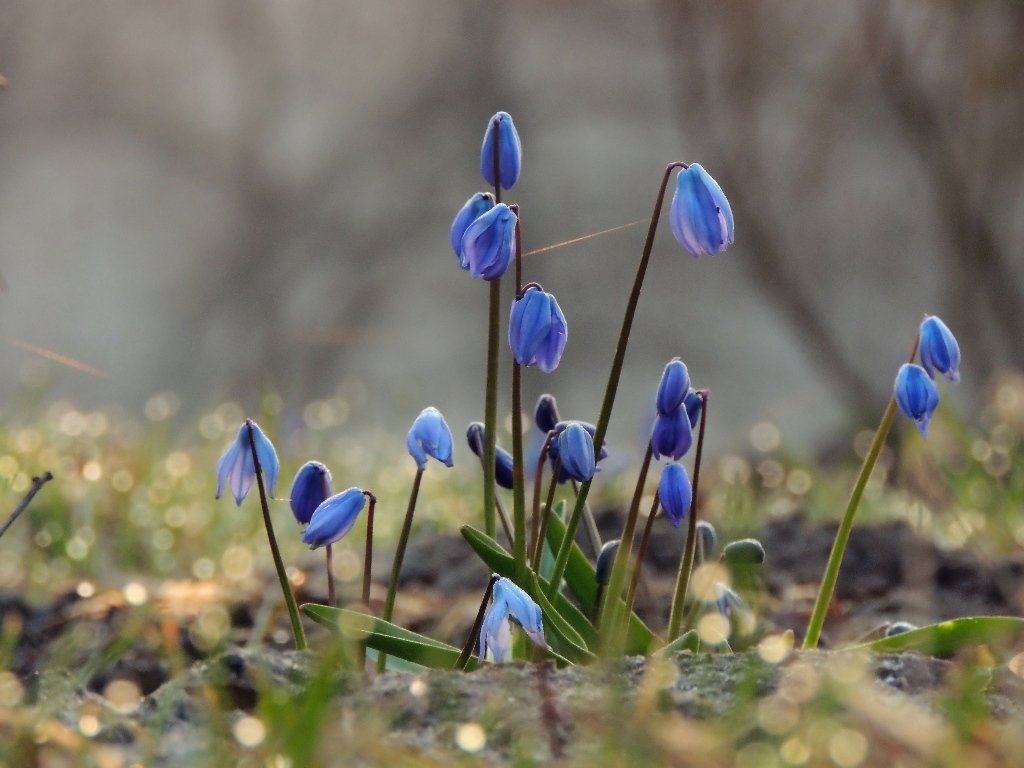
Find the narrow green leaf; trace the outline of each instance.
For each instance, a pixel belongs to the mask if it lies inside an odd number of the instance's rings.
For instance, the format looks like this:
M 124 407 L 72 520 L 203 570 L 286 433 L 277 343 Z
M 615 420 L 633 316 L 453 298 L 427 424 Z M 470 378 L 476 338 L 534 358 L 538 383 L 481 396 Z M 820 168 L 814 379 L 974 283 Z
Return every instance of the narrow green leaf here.
M 582 606 L 585 613 L 592 613 L 595 599 L 597 586 L 594 568 L 587 559 L 578 545 L 574 543 L 571 549 L 565 573 L 565 581 Z M 662 642 L 633 612 L 630 617 L 627 641 L 625 652 L 629 654 L 647 654 Z M 553 516 L 549 521 L 547 536 L 549 545 L 557 551 L 564 537 L 566 529 L 566 525 Z M 591 648 L 597 648 L 597 639 L 590 644 Z M 620 603 L 624 611 L 624 601 L 620 599 Z
M 515 571 L 514 558 L 499 545 L 496 541 L 480 531 L 468 525 L 463 525 L 459 530 L 468 543 L 490 570 L 508 578 L 513 578 Z
M 314 604 L 303 604 L 301 611 L 318 623 L 336 632 L 343 631 L 357 640 L 362 640 L 368 647 L 422 666 L 433 668 L 453 668 L 461 650 L 442 642 L 419 634 L 372 616 L 355 611 Z M 473 669 L 477 664 L 472 658 L 467 669 Z
M 687 651 L 697 653 L 699 649 L 700 643 L 699 637 L 696 630 L 689 630 L 670 643 L 664 646 L 657 651 L 654 655 L 667 655 L 678 652 Z
M 564 654 L 569 660 L 577 663 L 594 661 L 596 657 L 587 648 L 585 642 L 548 599 L 538 577 L 531 572 L 534 581 L 527 590 L 539 605 L 547 623 L 547 629 L 560 640 L 560 647 Z
M 914 630 L 843 649 L 841 650 L 864 650 L 874 652 L 894 652 L 912 650 L 929 655 L 940 656 L 952 654 L 962 649 L 987 644 L 1003 644 L 1024 631 L 1024 618 L 1004 616 L 964 617 L 922 627 Z

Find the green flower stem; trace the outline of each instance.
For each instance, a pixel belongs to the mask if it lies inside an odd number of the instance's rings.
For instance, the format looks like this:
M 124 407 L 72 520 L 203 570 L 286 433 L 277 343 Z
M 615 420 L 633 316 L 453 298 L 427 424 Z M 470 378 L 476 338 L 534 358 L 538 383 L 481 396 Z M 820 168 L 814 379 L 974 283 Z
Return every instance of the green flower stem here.
M 491 597 L 494 585 L 500 576 L 493 574 L 490 578 L 487 586 L 476 617 L 465 646 L 457 660 L 455 667 L 456 670 L 464 670 L 473 652 L 474 648 L 477 644 L 486 610 Z
M 418 467 L 414 480 L 394 559 L 383 615 L 385 621 L 390 622 L 392 618 L 401 567 L 411 530 L 412 522 L 424 469 Z M 378 672 L 384 672 L 387 655 L 379 652 L 377 664 Z
M 544 549 L 546 533 L 552 511 L 554 495 L 557 487 L 557 479 L 561 469 L 560 456 L 556 461 L 548 489 L 545 505 L 542 509 L 537 539 L 533 552 L 532 569 L 539 574 Z
M 550 445 L 553 433 L 549 432 L 546 436 L 539 453 L 535 469 L 533 489 L 533 495 L 531 519 L 531 535 L 528 555 L 532 558 L 537 548 L 540 507 L 540 499 L 543 474 L 543 469 L 548 458 Z M 555 482 L 555 476 L 551 482 Z
M 252 422 L 247 420 L 250 447 L 256 476 L 265 526 L 276 570 L 288 610 L 294 638 L 296 649 L 301 651 L 306 649 L 306 640 L 294 595 L 290 584 L 275 536 L 271 520 L 264 483 L 262 468 L 257 453 Z
M 897 405 L 893 394 L 887 405 L 861 468 L 836 535 L 802 645 L 805 650 L 815 649 L 819 642 L 827 611 L 832 599 L 846 546 L 847 546 L 854 518 L 864 491 L 892 425 Z M 920 339 L 920 333 L 918 330 L 907 362 L 912 363 L 916 357 Z
M 644 559 L 648 546 L 653 524 L 658 512 L 660 499 L 658 492 L 656 492 L 644 529 L 638 549 L 625 601 L 625 609 L 621 629 L 624 633 L 628 628 L 629 617 L 633 610 L 635 595 Z
M 525 587 L 529 584 L 528 571 L 524 461 L 523 454 L 522 397 L 522 366 L 513 358 L 512 367 L 512 441 L 513 463 L 513 553 L 517 583 Z M 521 251 L 521 223 L 518 205 L 509 206 L 516 217 L 514 234 L 516 255 Z M 516 297 L 521 292 L 521 264 L 517 256 L 516 260 Z
M 498 520 L 501 524 L 509 544 L 510 549 L 513 544 L 513 537 L 512 526 L 500 497 L 495 489 L 495 505 Z M 481 440 L 476 440 L 475 445 L 474 452 L 479 458 L 482 470 L 484 466 L 483 449 L 483 444 Z
M 598 556 L 603 545 L 600 533 L 595 518 L 589 505 L 584 504 L 582 517 L 595 558 Z M 572 484 L 574 493 L 578 495 L 579 491 L 579 483 L 573 479 Z
M 630 557 L 640 505 L 653 455 L 653 449 L 649 440 L 638 476 L 634 492 L 612 568 L 599 616 L 598 630 L 601 634 L 602 646 L 607 648 L 618 625 L 615 619 Z
M 603 444 L 607 432 L 621 374 L 632 325 L 652 251 L 665 193 L 673 169 L 688 167 L 684 162 L 673 162 L 666 167 L 656 200 L 640 261 L 628 301 L 614 355 L 593 440 L 597 453 Z M 580 486 L 575 505 L 567 525 L 566 534 L 557 554 L 548 593 L 549 599 L 553 599 L 559 590 L 568 561 L 575 535 L 593 480 L 593 478 Z
M 513 555 L 517 583 L 524 586 L 529 584 L 528 575 L 526 516 L 525 501 L 525 482 L 523 462 L 523 446 L 521 400 L 521 365 L 513 360 L 512 367 L 512 435 L 513 463 Z
M 364 560 L 364 566 L 362 590 L 362 602 L 368 613 L 372 613 L 369 608 L 372 564 L 373 538 L 373 528 L 375 509 L 377 500 L 375 495 L 368 491 L 363 490 L 363 494 L 368 498 L 367 524 Z M 358 668 L 361 672 L 366 670 L 366 643 L 358 643 Z
M 487 535 L 493 538 L 496 533 L 495 509 L 496 505 L 495 475 L 497 410 L 499 354 L 499 337 L 501 306 L 501 278 L 489 282 L 489 312 L 484 427 L 483 469 L 484 473 L 484 528 Z
M 501 278 L 489 282 L 488 339 L 485 383 L 484 444 L 483 456 L 484 468 L 484 529 L 486 534 L 492 538 L 496 536 L 495 510 L 496 506 L 495 472 L 499 352 L 499 336 L 501 305 Z M 496 120 L 491 123 L 494 134 L 493 167 L 494 171 L 494 195 L 496 204 L 501 202 L 499 141 L 500 137 L 500 121 Z
M 327 544 L 325 548 L 327 586 L 327 594 L 328 606 L 332 607 L 336 607 L 336 594 L 335 583 L 333 575 L 333 550 L 331 544 Z
M 698 515 L 698 499 L 699 481 L 706 425 L 709 395 L 709 389 L 698 390 L 702 403 L 699 431 L 695 456 L 692 490 L 692 502 L 688 517 L 688 531 L 683 560 L 681 562 L 673 598 L 666 642 L 670 643 L 679 636 L 686 593 L 696 553 L 696 526 Z

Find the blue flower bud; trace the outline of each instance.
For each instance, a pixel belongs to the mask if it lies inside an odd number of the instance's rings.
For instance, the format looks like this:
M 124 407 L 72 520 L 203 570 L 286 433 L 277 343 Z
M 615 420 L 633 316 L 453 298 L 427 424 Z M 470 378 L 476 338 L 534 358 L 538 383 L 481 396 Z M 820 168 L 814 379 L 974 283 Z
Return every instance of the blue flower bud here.
M 556 400 L 553 395 L 547 394 L 542 394 L 538 400 L 535 409 L 535 422 L 538 428 L 542 433 L 546 433 L 552 430 L 559 421 L 559 417 Z
M 290 496 L 290 505 L 297 522 L 301 524 L 308 524 L 314 512 L 321 503 L 331 495 L 331 475 L 326 466 L 319 462 L 310 461 L 301 466 L 293 481 Z
M 544 636 L 541 610 L 538 604 L 523 590 L 507 578 L 501 577 L 493 584 L 492 601 L 485 614 L 481 627 L 478 650 L 480 658 L 484 659 L 489 648 L 496 662 L 506 662 L 511 657 L 511 621 L 515 621 L 536 645 L 546 649 L 547 645 Z
M 545 373 L 553 371 L 558 365 L 567 340 L 567 327 L 565 318 L 554 296 L 534 287 L 530 287 L 514 301 L 511 308 L 509 328 L 509 343 L 515 360 L 521 365 L 529 366 L 536 365 Z
M 450 430 L 441 413 L 435 407 L 426 407 L 415 420 L 407 435 L 407 449 L 421 471 L 425 468 L 428 455 L 449 467 L 453 467 L 453 440 Z
M 689 512 L 692 501 L 692 487 L 687 474 L 682 465 L 674 463 L 669 463 L 663 468 L 659 484 L 659 499 L 665 515 L 674 527 L 678 528 Z
M 714 588 L 716 597 L 714 602 L 717 611 L 723 616 L 730 617 L 734 609 L 746 610 L 747 606 L 737 593 L 722 582 L 714 582 Z
M 512 259 L 516 257 L 514 235 L 517 216 L 503 203 L 499 203 L 469 224 L 463 235 L 459 262 L 467 266 L 473 278 L 483 277 L 487 281 L 498 279 L 505 273 Z
M 485 425 L 480 422 L 471 422 L 467 428 L 466 435 L 468 445 L 473 454 L 477 456 L 478 458 L 482 456 L 484 443 Z
M 580 421 L 558 421 L 553 428 L 554 433 L 549 446 L 549 459 L 553 470 L 558 463 L 559 453 L 558 436 L 571 424 L 578 424 L 593 438 L 596 432 L 596 427 L 591 423 Z M 564 467 L 560 467 L 557 482 L 562 483 L 567 482 L 571 477 Z M 596 461 L 599 462 L 608 457 L 605 441 L 597 453 Z
M 939 394 L 932 380 L 920 366 L 904 363 L 899 370 L 894 387 L 894 393 L 897 404 L 904 414 L 914 420 L 922 436 L 927 436 L 928 423 L 939 402 Z
M 694 257 L 712 255 L 725 250 L 734 240 L 734 221 L 730 206 L 720 186 L 699 164 L 694 163 L 678 173 L 676 190 L 670 208 L 669 219 L 672 231 L 679 243 Z
M 611 540 L 604 544 L 598 554 L 595 569 L 595 581 L 600 585 L 605 586 L 609 583 L 612 569 L 617 552 L 620 544 L 620 540 Z
M 709 521 L 701 520 L 696 523 L 697 546 L 696 550 L 697 562 L 699 563 L 712 556 L 717 544 L 717 533 L 713 525 Z
M 272 497 L 279 470 L 278 458 L 273 445 L 254 421 L 247 419 L 238 432 L 235 440 L 220 458 L 217 468 L 218 486 L 215 498 L 220 499 L 226 483 L 239 506 L 255 482 L 256 476 L 250 441 L 250 429 L 264 480 L 267 495 Z
M 500 447 L 496 446 L 495 463 L 495 482 L 502 487 L 511 490 L 513 487 L 513 460 L 511 454 Z
M 313 549 L 335 543 L 347 534 L 354 525 L 359 513 L 365 505 L 365 496 L 361 489 L 352 487 L 323 501 L 314 511 L 309 525 L 302 534 L 302 541 Z
M 937 316 L 929 316 L 922 323 L 920 329 L 920 355 L 921 363 L 928 375 L 934 379 L 937 372 L 953 382 L 959 382 L 960 350 L 957 341 L 947 326 Z
M 521 143 L 515 127 L 509 114 L 505 112 L 498 112 L 489 121 L 481 149 L 481 173 L 485 180 L 493 186 L 497 186 L 494 170 L 494 149 L 495 135 L 497 134 L 500 183 L 501 188 L 508 190 L 517 182 L 521 171 Z
M 660 414 L 656 417 L 651 436 L 651 446 L 654 457 L 659 459 L 663 456 L 669 457 L 673 460 L 679 460 L 691 447 L 693 440 L 692 428 L 685 409 L 680 406 L 673 414 L 666 416 Z
M 686 411 L 691 427 L 695 429 L 700 418 L 704 402 L 702 396 L 695 390 L 690 388 L 683 400 L 683 407 Z
M 579 422 L 570 422 L 566 428 L 557 436 L 557 455 L 561 462 L 562 469 L 572 478 L 580 482 L 587 482 L 592 478 L 596 468 L 596 459 L 594 449 L 593 440 L 589 432 Z
M 494 196 L 490 193 L 478 192 L 471 197 L 460 210 L 453 221 L 450 231 L 450 242 L 455 253 L 459 258 L 462 269 L 469 269 L 469 263 L 464 257 L 462 250 L 462 243 L 465 232 L 472 222 L 495 206 Z
M 689 375 L 685 364 L 676 357 L 666 365 L 659 384 L 656 399 L 657 412 L 664 416 L 671 415 L 682 405 L 690 387 Z
M 887 627 L 885 633 L 885 637 L 891 637 L 909 632 L 918 629 L 918 626 L 912 623 L 905 621 L 896 621 Z

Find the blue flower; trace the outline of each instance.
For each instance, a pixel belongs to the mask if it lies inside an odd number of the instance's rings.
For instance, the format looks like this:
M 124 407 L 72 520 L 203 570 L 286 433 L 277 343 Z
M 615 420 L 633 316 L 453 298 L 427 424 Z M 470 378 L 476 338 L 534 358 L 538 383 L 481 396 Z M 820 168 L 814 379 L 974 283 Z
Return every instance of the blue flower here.
M 548 451 L 549 460 L 553 470 L 556 465 L 560 466 L 557 482 L 562 483 L 567 482 L 571 477 L 567 470 L 558 463 L 559 455 L 559 447 L 558 436 L 571 424 L 578 424 L 593 438 L 596 432 L 596 427 L 588 422 L 578 421 L 560 421 L 555 424 Z M 598 463 L 609 456 L 606 447 L 607 443 L 603 443 L 595 458 Z
M 352 487 L 325 500 L 314 511 L 309 525 L 302 534 L 302 541 L 313 549 L 332 544 L 344 537 L 353 527 L 359 513 L 365 505 L 365 495 L 361 489 Z
M 656 417 L 651 436 L 651 446 L 654 457 L 660 459 L 663 455 L 675 460 L 679 460 L 691 447 L 693 440 L 692 428 L 686 411 L 683 407 L 679 407 L 670 415 L 664 416 L 660 414 Z
M 453 442 L 450 430 L 441 413 L 435 407 L 426 407 L 415 420 L 407 435 L 407 449 L 421 471 L 425 468 L 428 456 L 432 457 L 449 467 L 453 466 L 452 454 Z
M 453 221 L 450 231 L 450 239 L 451 245 L 460 261 L 460 266 L 464 269 L 469 269 L 469 263 L 464 257 L 462 250 L 462 243 L 465 232 L 472 222 L 495 206 L 494 196 L 490 193 L 478 192 L 469 199 L 460 210 Z
M 512 303 L 508 335 L 511 350 L 516 361 L 525 366 L 536 365 L 547 374 L 556 368 L 564 350 L 567 339 L 567 327 L 565 318 L 554 296 L 535 287 L 530 287 Z
M 513 460 L 511 454 L 499 446 L 496 446 L 495 463 L 495 481 L 499 486 L 511 490 L 513 487 Z
M 466 229 L 461 242 L 460 261 L 470 272 L 473 278 L 481 277 L 489 281 L 501 278 L 515 255 L 515 234 L 516 216 L 505 203 L 499 203 L 472 221 Z
M 927 436 L 928 423 L 939 402 L 939 394 L 933 382 L 924 369 L 917 365 L 903 364 L 899 370 L 894 387 L 894 394 L 897 404 L 904 414 L 914 420 L 922 436 Z
M 542 394 L 538 400 L 535 409 L 535 422 L 538 428 L 541 432 L 546 433 L 554 429 L 559 420 L 559 416 L 556 401 L 553 395 L 547 394 Z
M 683 407 L 687 413 L 691 428 L 696 428 L 698 422 L 700 418 L 704 403 L 703 398 L 697 391 L 691 388 L 688 391 L 683 400 Z
M 498 112 L 490 119 L 481 150 L 481 173 L 485 180 L 493 186 L 497 186 L 494 170 L 494 149 L 495 135 L 497 133 L 500 186 L 508 191 L 517 181 L 521 171 L 521 143 L 515 127 L 509 114 L 505 112 Z
M 255 482 L 256 474 L 250 440 L 250 430 L 264 480 L 267 495 L 272 497 L 279 470 L 278 457 L 272 444 L 254 421 L 248 419 L 240 428 L 235 440 L 220 458 L 217 468 L 218 484 L 216 498 L 220 499 L 226 483 L 239 506 Z
M 665 515 L 674 527 L 678 528 L 689 512 L 692 501 L 692 487 L 687 474 L 682 465 L 675 463 L 669 463 L 663 468 L 659 484 L 659 500 Z
M 314 512 L 324 500 L 331 495 L 331 475 L 326 466 L 319 462 L 309 461 L 299 469 L 294 479 L 290 495 L 290 506 L 297 521 L 301 524 L 308 524 Z
M 694 257 L 712 255 L 725 250 L 734 240 L 734 221 L 730 206 L 720 186 L 699 164 L 694 163 L 678 173 L 676 190 L 671 204 L 669 216 L 671 228 L 678 242 Z
M 673 414 L 683 403 L 690 387 L 690 382 L 687 368 L 681 360 L 674 358 L 665 367 L 657 390 L 656 403 L 657 412 L 661 415 L 666 416 Z
M 581 482 L 586 482 L 592 479 L 596 469 L 596 460 L 593 441 L 590 433 L 578 422 L 570 422 L 557 436 L 557 456 L 561 463 L 561 467 L 571 478 Z
M 747 605 L 737 593 L 722 582 L 717 581 L 714 583 L 715 601 L 715 607 L 719 614 L 727 618 L 731 616 L 734 609 L 747 610 Z
M 953 382 L 959 382 L 960 350 L 957 341 L 947 326 L 937 316 L 929 316 L 922 323 L 920 329 L 920 357 L 922 365 L 930 377 L 934 379 L 937 372 Z
M 496 662 L 506 662 L 511 656 L 511 621 L 515 621 L 535 644 L 542 648 L 547 648 L 543 629 L 541 609 L 527 593 L 507 578 L 501 576 L 494 584 L 492 592 L 492 601 L 485 614 L 481 627 L 478 649 L 479 657 L 485 659 L 489 648 Z
M 595 581 L 600 585 L 605 586 L 609 583 L 612 569 L 616 555 L 620 545 L 620 540 L 616 539 L 604 543 L 598 554 L 595 567 Z

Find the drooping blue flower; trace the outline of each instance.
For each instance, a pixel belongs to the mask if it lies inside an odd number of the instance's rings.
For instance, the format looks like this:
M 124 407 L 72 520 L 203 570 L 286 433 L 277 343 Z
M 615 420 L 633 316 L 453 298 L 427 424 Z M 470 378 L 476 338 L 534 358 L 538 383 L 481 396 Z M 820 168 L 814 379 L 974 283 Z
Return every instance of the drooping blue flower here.
M 935 378 L 936 372 L 943 375 L 952 382 L 959 382 L 960 349 L 957 341 L 947 326 L 937 316 L 929 316 L 922 323 L 920 329 L 920 357 L 922 366 L 931 378 Z
M 658 413 L 664 416 L 671 415 L 682 405 L 690 387 L 689 375 L 685 365 L 679 358 L 675 358 L 666 365 L 659 383 L 656 398 L 656 408 Z
M 508 333 L 510 347 L 516 361 L 521 365 L 529 366 L 535 365 L 546 373 L 553 371 L 560 361 L 567 339 L 567 325 L 563 314 L 554 296 L 535 287 L 530 287 L 512 303 Z
M 712 255 L 725 250 L 734 240 L 734 224 L 733 215 L 727 199 L 718 183 L 698 164 L 694 163 L 678 173 L 676 190 L 671 204 L 669 216 L 671 228 L 678 242 L 694 257 Z
M 227 484 L 239 507 L 255 481 L 256 475 L 250 440 L 250 430 L 263 476 L 267 495 L 272 497 L 279 470 L 278 458 L 273 445 L 254 421 L 247 419 L 238 432 L 235 440 L 220 458 L 217 468 L 218 484 L 216 498 L 220 498 Z
M 301 466 L 293 481 L 290 496 L 290 505 L 297 522 L 301 524 L 308 524 L 314 512 L 324 500 L 331 495 L 331 474 L 325 465 L 316 461 L 310 461 Z
M 665 515 L 674 527 L 678 528 L 689 512 L 692 501 L 692 487 L 686 471 L 682 465 L 675 463 L 669 463 L 663 468 L 659 484 L 659 500 Z
M 657 414 L 651 435 L 651 446 L 654 457 L 659 459 L 664 455 L 676 461 L 686 454 L 693 442 L 693 434 L 691 425 L 686 410 L 682 407 L 678 407 L 672 414 L 665 416 Z
M 466 433 L 467 443 L 472 453 L 478 457 L 482 456 L 484 448 L 484 441 L 485 425 L 481 422 L 472 422 L 468 425 Z
M 720 581 L 714 582 L 715 603 L 715 607 L 718 613 L 726 618 L 730 617 L 735 609 L 746 610 L 747 608 L 746 604 L 738 594 L 724 583 Z
M 558 439 L 561 433 L 571 424 L 578 424 L 593 438 L 596 432 L 596 427 L 592 424 L 587 422 L 566 420 L 557 422 L 553 428 L 553 432 L 548 450 L 549 461 L 553 471 L 556 466 L 559 466 L 557 483 L 564 483 L 571 479 L 571 475 L 567 471 L 559 462 L 559 444 Z M 606 441 L 597 453 L 596 462 L 599 463 L 608 456 Z
M 913 419 L 922 435 L 926 437 L 929 421 L 939 402 L 939 394 L 932 380 L 922 367 L 911 364 L 903 364 L 899 370 L 894 387 L 894 393 L 897 404 L 904 414 Z
M 362 490 L 355 486 L 326 499 L 314 511 L 309 525 L 302 534 L 302 541 L 313 549 L 332 544 L 344 537 L 353 527 L 360 511 L 364 508 L 366 498 Z
M 466 229 L 461 242 L 460 263 L 467 266 L 473 278 L 483 277 L 487 281 L 498 279 L 503 276 L 512 259 L 516 257 L 515 248 L 515 235 L 516 216 L 506 204 L 501 202 L 472 221 Z
M 490 193 L 478 192 L 467 201 L 454 218 L 450 231 L 450 242 L 455 253 L 459 258 L 462 269 L 469 269 L 469 263 L 464 257 L 462 250 L 462 243 L 465 232 L 472 222 L 495 206 L 494 196 Z
M 435 407 L 426 407 L 415 420 L 407 435 L 407 449 L 421 471 L 425 468 L 428 456 L 432 457 L 449 467 L 453 467 L 453 441 L 451 432 L 441 413 Z
M 521 142 L 510 115 L 505 112 L 498 112 L 490 119 L 481 150 L 481 173 L 485 180 L 493 186 L 497 186 L 494 170 L 494 157 L 495 137 L 497 133 L 499 171 L 501 188 L 508 190 L 517 182 L 521 171 Z
M 579 422 L 570 422 L 566 428 L 557 437 L 557 455 L 563 469 L 571 478 L 581 482 L 586 482 L 592 479 L 596 469 L 596 461 L 593 440 L 589 432 Z
M 546 649 L 547 645 L 544 636 L 541 609 L 524 590 L 505 577 L 500 577 L 494 584 L 492 592 L 492 601 L 485 614 L 479 638 L 478 653 L 482 661 L 490 649 L 495 661 L 502 662 L 507 661 L 511 656 L 511 621 L 515 621 L 538 647 Z
M 535 409 L 535 422 L 539 430 L 544 433 L 551 431 L 560 420 L 556 401 L 553 395 L 547 394 L 542 394 L 538 400 Z
M 687 393 L 683 400 L 683 407 L 687 413 L 691 428 L 696 428 L 698 422 L 700 418 L 704 403 L 703 398 L 697 391 L 691 388 Z

